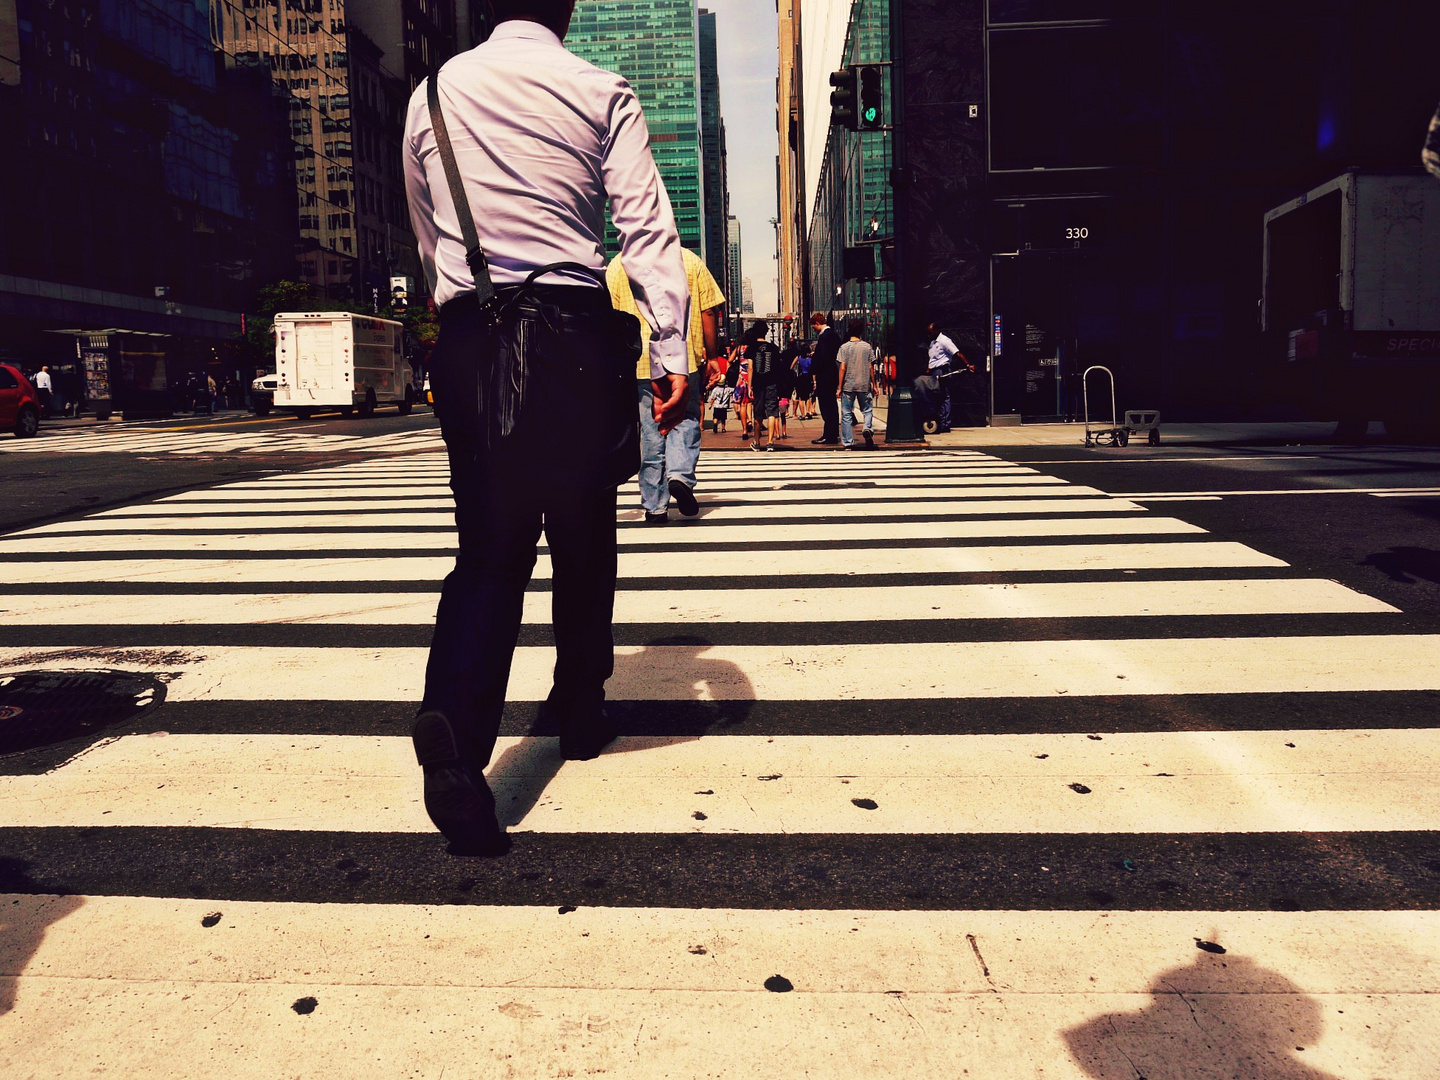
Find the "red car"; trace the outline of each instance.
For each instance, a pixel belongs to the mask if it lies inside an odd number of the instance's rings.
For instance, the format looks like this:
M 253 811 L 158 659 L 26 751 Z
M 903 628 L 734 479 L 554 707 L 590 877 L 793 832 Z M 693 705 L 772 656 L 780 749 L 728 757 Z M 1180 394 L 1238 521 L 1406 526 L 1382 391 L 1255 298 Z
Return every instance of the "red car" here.
M 19 437 L 33 436 L 38 432 L 40 412 L 39 401 L 34 387 L 19 369 L 9 364 L 0 363 L 0 430 L 10 429 Z

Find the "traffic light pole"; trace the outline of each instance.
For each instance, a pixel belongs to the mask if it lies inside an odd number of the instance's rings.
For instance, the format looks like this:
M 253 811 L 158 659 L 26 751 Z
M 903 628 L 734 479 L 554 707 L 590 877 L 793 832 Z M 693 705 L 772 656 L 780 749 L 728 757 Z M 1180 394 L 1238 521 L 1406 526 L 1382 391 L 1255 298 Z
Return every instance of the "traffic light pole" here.
M 896 382 L 888 401 L 886 443 L 911 443 L 921 441 L 921 434 L 915 422 L 912 386 L 917 373 L 911 359 L 913 324 L 911 253 L 910 241 L 911 189 L 906 147 L 904 72 L 903 0 L 889 0 L 889 48 L 891 60 L 891 120 L 893 129 L 891 182 L 896 257 L 894 271 L 896 324 L 895 328 Z

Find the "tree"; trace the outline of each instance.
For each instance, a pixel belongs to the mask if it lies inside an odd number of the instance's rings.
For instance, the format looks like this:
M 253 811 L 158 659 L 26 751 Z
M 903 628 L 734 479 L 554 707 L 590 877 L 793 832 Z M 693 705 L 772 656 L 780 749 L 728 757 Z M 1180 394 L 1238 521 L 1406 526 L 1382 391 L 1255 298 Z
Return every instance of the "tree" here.
M 339 301 L 323 296 L 311 284 L 289 280 L 281 280 L 262 287 L 258 292 L 256 313 L 247 319 L 245 333 L 232 338 L 235 354 L 247 367 L 271 369 L 274 365 L 274 345 L 273 324 L 276 313 L 324 310 L 370 314 L 368 307 L 349 301 Z

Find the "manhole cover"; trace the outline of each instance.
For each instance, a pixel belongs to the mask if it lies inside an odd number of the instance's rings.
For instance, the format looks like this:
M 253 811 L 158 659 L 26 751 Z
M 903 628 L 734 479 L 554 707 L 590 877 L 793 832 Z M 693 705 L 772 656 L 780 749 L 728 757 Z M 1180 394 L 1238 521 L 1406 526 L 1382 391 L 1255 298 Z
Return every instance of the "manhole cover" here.
M 96 733 L 105 728 L 131 719 L 164 701 L 165 685 L 152 676 L 122 671 L 31 671 L 0 676 L 0 755 L 29 750 Z

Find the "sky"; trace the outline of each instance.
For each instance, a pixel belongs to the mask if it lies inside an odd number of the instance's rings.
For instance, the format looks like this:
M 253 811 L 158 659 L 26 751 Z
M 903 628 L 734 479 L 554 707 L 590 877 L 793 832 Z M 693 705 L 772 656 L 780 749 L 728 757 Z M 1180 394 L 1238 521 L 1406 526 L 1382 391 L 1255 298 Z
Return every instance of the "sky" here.
M 778 69 L 778 33 L 775 0 L 701 0 L 699 5 L 716 13 L 718 63 L 722 114 L 726 127 L 728 181 L 732 213 L 741 223 L 743 276 L 751 278 L 757 312 L 772 313 L 777 308 L 775 231 L 770 222 L 776 215 L 776 159 L 778 151 L 775 92 Z

